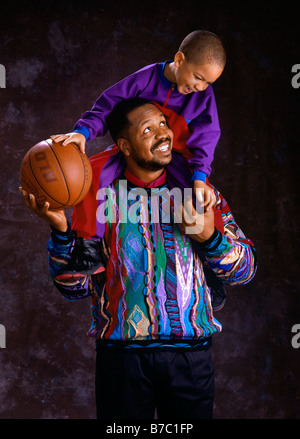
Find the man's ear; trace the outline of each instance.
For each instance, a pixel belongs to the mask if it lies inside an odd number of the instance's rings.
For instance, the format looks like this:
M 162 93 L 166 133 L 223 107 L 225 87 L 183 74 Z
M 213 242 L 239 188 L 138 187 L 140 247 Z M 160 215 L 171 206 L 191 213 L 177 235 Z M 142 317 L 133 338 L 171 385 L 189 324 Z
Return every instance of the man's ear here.
M 184 60 L 185 58 L 185 54 L 184 56 L 183 52 L 179 51 L 175 54 L 174 59 L 174 63 L 176 67 L 176 68 L 180 67 L 180 66 Z
M 117 145 L 123 154 L 128 157 L 129 156 L 131 151 L 130 144 L 128 140 L 123 138 L 119 138 L 117 142 Z

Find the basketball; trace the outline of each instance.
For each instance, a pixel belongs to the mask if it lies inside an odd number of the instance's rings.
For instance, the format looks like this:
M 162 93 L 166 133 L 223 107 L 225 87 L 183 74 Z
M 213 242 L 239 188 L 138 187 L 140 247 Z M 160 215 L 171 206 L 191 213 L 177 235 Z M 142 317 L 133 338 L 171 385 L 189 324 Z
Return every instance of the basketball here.
M 62 142 L 54 142 L 49 138 L 38 143 L 27 152 L 22 162 L 20 172 L 21 185 L 27 193 L 32 193 L 35 197 L 37 203 L 40 207 L 48 200 L 51 210 L 67 209 L 72 207 L 80 202 L 86 195 L 90 187 L 92 180 L 92 169 L 88 157 L 80 152 L 76 144 L 72 143 L 62 147 Z

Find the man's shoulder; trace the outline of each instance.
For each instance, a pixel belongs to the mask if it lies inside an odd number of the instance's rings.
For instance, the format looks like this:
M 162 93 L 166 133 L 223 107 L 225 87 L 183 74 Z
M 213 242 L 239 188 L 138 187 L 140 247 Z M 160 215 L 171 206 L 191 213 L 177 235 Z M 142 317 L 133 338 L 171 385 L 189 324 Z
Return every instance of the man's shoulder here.
M 90 163 L 92 167 L 93 171 L 99 170 L 100 171 L 111 157 L 116 154 L 120 151 L 116 144 L 110 146 L 104 150 L 89 158 Z

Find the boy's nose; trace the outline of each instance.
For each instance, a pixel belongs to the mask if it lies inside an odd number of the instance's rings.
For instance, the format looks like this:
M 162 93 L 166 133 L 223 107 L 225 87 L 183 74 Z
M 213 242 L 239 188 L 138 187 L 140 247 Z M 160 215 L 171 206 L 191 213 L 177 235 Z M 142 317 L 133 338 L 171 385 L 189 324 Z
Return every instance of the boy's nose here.
M 205 83 L 197 83 L 195 86 L 196 91 L 204 91 L 207 87 Z

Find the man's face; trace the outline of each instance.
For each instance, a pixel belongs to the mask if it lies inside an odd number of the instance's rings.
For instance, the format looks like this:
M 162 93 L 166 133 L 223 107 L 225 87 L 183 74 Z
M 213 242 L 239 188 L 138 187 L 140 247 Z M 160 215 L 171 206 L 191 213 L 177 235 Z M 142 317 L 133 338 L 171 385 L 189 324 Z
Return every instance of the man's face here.
M 130 158 L 141 168 L 151 171 L 157 171 L 164 168 L 171 161 L 172 157 L 171 150 L 172 150 L 173 134 L 167 125 L 165 117 L 158 108 L 151 104 L 147 104 L 133 110 L 128 116 L 128 119 L 131 123 L 127 135 L 130 146 Z

